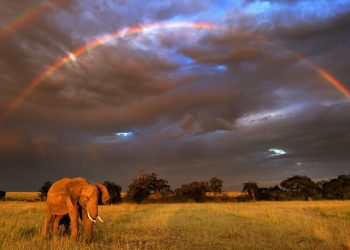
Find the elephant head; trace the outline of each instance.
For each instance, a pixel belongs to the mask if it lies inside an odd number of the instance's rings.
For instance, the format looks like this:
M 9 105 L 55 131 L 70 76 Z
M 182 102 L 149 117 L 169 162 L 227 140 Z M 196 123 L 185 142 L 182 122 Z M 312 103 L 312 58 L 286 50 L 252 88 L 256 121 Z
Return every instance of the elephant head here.
M 76 197 L 77 193 L 72 193 L 72 195 L 71 199 L 77 202 L 82 209 L 82 211 L 85 211 L 88 219 L 93 222 L 96 223 L 96 219 L 97 219 L 102 222 L 104 221 L 101 218 L 98 214 L 98 205 L 106 204 L 110 197 L 107 189 L 104 185 L 97 183 L 96 184 L 92 184 L 86 185 L 82 187 L 80 193 Z

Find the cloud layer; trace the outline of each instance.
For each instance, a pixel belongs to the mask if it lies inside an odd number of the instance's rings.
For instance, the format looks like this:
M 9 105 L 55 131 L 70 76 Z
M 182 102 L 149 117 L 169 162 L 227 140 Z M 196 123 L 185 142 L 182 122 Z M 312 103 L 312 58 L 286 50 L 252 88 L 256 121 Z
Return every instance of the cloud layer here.
M 316 72 L 315 67 L 324 68 L 350 89 L 349 78 L 350 4 L 346 1 L 320 1 L 316 3 L 309 1 L 220 1 L 215 4 L 211 1 L 151 1 L 146 5 L 138 1 L 61 1 L 55 0 L 48 11 L 37 16 L 0 39 L 0 111 L 19 93 L 22 88 L 50 65 L 95 37 L 128 27 L 149 23 L 180 21 L 197 21 L 214 22 L 224 28 L 209 30 L 185 29 L 166 29 L 140 33 L 115 40 L 97 48 L 68 63 L 44 80 L 0 126 L 0 189 L 13 190 L 35 190 L 47 179 L 53 180 L 66 176 L 84 176 L 92 181 L 112 180 L 126 187 L 139 170 L 152 171 L 169 180 L 174 187 L 192 180 L 204 180 L 214 176 L 224 178 L 226 190 L 238 190 L 245 180 L 254 180 L 263 185 L 271 185 L 291 175 L 304 174 L 316 179 L 328 178 L 348 171 L 350 157 L 347 150 L 350 145 L 350 101 Z M 0 15 L 4 24 L 25 12 L 25 7 L 9 1 L 0 4 Z M 115 133 L 133 131 L 133 136 L 121 138 Z M 287 154 L 279 155 L 271 154 L 270 148 L 283 150 Z M 37 1 L 32 1 L 27 7 L 33 7 Z

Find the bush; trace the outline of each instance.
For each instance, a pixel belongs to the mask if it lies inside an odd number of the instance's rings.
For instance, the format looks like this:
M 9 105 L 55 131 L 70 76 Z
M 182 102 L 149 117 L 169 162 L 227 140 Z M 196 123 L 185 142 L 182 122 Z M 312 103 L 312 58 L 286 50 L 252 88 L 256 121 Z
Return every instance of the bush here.
M 256 199 L 259 200 L 266 200 L 277 201 L 283 199 L 283 193 L 279 186 L 277 184 L 276 186 L 268 188 L 258 188 L 256 195 Z
M 4 191 L 0 191 L 0 200 L 5 200 L 6 194 L 6 192 Z
M 184 198 L 191 199 L 197 202 L 201 202 L 205 201 L 206 197 L 207 186 L 205 182 L 199 182 L 195 181 L 188 184 L 182 185 L 181 187 L 175 190 L 175 195 L 177 198 L 178 199 Z

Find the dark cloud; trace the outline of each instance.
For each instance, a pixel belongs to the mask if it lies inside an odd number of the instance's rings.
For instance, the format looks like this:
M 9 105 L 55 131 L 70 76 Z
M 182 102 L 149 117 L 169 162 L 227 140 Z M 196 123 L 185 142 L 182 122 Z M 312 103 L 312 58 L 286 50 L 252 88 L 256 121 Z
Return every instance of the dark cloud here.
M 109 42 L 85 53 L 75 60 L 71 60 L 43 81 L 0 126 L 0 189 L 13 190 L 36 190 L 42 182 L 68 176 L 84 176 L 93 181 L 111 180 L 126 186 L 139 170 L 154 171 L 175 187 L 190 180 L 204 180 L 214 176 L 223 177 L 226 190 L 238 190 L 243 181 L 255 180 L 264 185 L 271 185 L 295 174 L 304 174 L 317 179 L 327 178 L 348 172 L 350 138 L 349 133 L 350 117 L 348 99 L 317 73 L 317 66 L 330 72 L 348 88 L 349 14 L 344 3 L 337 1 L 328 9 L 302 1 L 221 1 L 217 3 L 206 1 L 150 1 L 147 5 L 136 1 L 75 1 L 55 2 L 53 8 L 0 39 L 0 111 L 25 86 L 41 72 L 71 51 L 87 43 L 97 36 L 146 23 L 199 20 L 219 23 L 224 28 L 209 30 L 187 29 L 163 29 L 132 35 Z M 26 9 L 11 0 L 0 4 L 0 15 L 9 20 Z M 278 156 L 268 151 L 272 148 L 283 149 L 287 154 Z M 134 136 L 120 138 L 114 133 L 132 131 Z

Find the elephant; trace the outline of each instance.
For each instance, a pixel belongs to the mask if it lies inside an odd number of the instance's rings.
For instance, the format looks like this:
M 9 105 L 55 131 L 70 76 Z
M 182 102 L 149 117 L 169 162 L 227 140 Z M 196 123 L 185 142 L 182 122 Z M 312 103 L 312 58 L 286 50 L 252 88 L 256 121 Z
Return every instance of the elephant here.
M 81 219 L 86 236 L 86 241 L 91 244 L 92 240 L 92 236 L 93 224 L 96 223 L 96 219 L 102 222 L 104 222 L 98 214 L 98 205 L 106 203 L 110 198 L 107 188 L 103 185 L 99 183 L 93 184 L 89 184 L 87 180 L 78 176 L 77 178 L 64 178 L 55 182 L 48 191 L 47 198 L 47 207 L 45 219 L 42 231 L 42 236 L 47 239 L 49 232 L 49 228 L 53 225 L 53 235 L 58 237 L 58 231 L 60 222 L 64 222 L 66 230 L 67 232 L 70 222 L 71 230 L 71 234 L 70 236 L 72 240 L 77 240 L 78 234 L 78 230 L 79 216 Z

